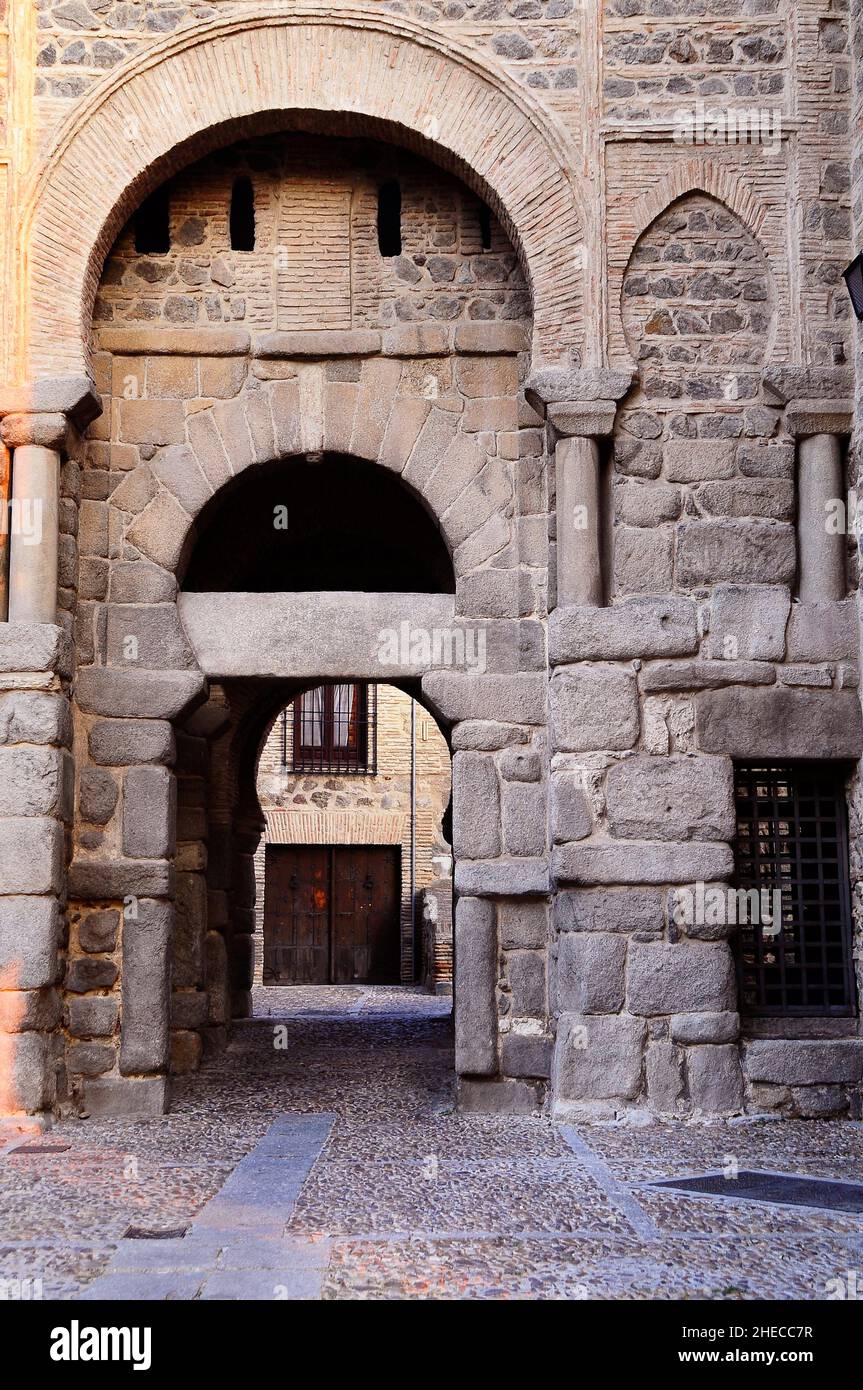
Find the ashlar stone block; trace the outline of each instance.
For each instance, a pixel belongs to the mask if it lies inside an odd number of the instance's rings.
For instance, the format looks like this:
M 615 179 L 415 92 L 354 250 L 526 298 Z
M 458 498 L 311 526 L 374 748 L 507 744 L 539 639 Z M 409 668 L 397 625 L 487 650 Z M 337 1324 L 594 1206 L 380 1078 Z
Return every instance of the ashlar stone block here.
M 782 661 L 785 651 L 785 632 L 791 606 L 789 589 L 785 586 L 724 584 L 716 587 L 713 593 L 711 608 L 710 655 L 716 659 Z
M 642 1086 L 643 1052 L 646 1029 L 644 1021 L 626 1014 L 602 1015 L 564 1013 L 560 1017 L 552 1068 L 553 1095 L 559 1100 L 616 1101 L 633 1100 L 638 1094 Z
M 636 756 L 613 765 L 606 778 L 606 794 L 609 824 L 612 834 L 623 839 L 689 840 L 731 840 L 736 832 L 732 762 L 729 758 L 679 755 L 657 756 Z
M 704 943 L 687 941 L 670 944 L 665 942 L 642 942 L 634 940 L 630 942 L 627 972 L 628 1007 L 632 1014 L 652 1016 L 689 1012 L 699 1013 L 733 1011 L 736 1005 L 736 991 L 732 956 L 726 942 Z
M 624 1007 L 625 985 L 626 936 L 604 932 L 567 932 L 561 937 L 558 960 L 558 985 L 560 1006 L 562 1010 L 579 1014 L 616 1014 Z
M 554 675 L 549 685 L 549 720 L 552 745 L 555 750 L 580 752 L 601 749 L 617 751 L 633 747 L 639 735 L 639 706 L 635 674 L 614 666 L 586 665 L 561 668 Z

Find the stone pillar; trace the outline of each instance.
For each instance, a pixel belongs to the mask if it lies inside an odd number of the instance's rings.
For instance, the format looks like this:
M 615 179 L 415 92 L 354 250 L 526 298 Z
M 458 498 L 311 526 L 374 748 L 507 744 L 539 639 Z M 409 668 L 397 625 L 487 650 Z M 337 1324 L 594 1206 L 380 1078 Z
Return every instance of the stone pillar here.
M 798 593 L 801 601 L 820 604 L 841 601 L 846 595 L 844 506 L 847 502 L 843 461 L 843 443 L 850 433 L 852 420 L 852 401 L 845 396 L 853 388 L 848 369 L 779 368 L 767 375 L 765 385 L 768 396 L 786 404 L 785 429 L 798 440 Z M 806 398 L 798 398 L 796 391 L 806 392 Z
M 802 438 L 799 443 L 798 490 L 798 589 L 800 600 L 811 603 L 824 603 L 842 600 L 846 592 L 845 559 L 845 537 L 841 529 L 830 527 L 831 514 L 830 504 L 845 497 L 841 441 L 836 434 L 821 433 Z
M 23 445 L 14 450 L 12 477 L 13 526 L 10 546 L 9 621 L 52 624 L 56 621 L 59 527 L 60 454 L 56 450 L 37 445 Z
M 596 439 L 588 437 L 565 437 L 558 440 L 555 451 L 557 538 L 557 605 L 578 605 L 601 606 L 603 601 L 601 553 L 599 449 Z
M 0 669 L 5 687 L 0 697 L 0 1113 L 34 1113 L 51 1108 L 63 1092 L 59 984 L 62 968 L 65 827 L 71 816 L 72 767 L 70 753 L 72 727 L 68 701 L 61 687 L 71 668 L 71 645 L 63 629 L 49 624 L 0 623 Z M 26 688 L 22 682 L 38 672 L 43 688 Z
M 618 403 L 631 385 L 632 372 L 598 368 L 572 371 L 553 369 L 536 372 L 526 384 L 526 397 L 532 406 L 545 411 L 548 422 L 555 432 L 557 561 L 556 566 L 557 606 L 601 607 L 604 600 L 602 497 L 599 441 L 612 433 Z
M 6 621 L 8 617 L 8 578 L 9 556 L 9 532 L 8 527 L 11 478 L 11 451 L 0 441 L 0 508 L 6 519 L 6 525 L 0 528 L 0 621 Z

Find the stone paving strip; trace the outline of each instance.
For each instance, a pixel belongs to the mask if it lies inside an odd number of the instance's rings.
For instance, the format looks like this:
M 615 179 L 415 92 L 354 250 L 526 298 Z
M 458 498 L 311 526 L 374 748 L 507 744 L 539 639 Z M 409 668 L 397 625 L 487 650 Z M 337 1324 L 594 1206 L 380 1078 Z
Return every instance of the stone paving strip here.
M 584 1166 L 597 1185 L 614 1205 L 623 1213 L 639 1236 L 651 1240 L 660 1239 L 661 1232 L 628 1189 L 616 1179 L 609 1168 L 589 1146 L 572 1125 L 559 1125 L 561 1136 L 576 1156 L 581 1159 Z
M 284 1115 L 274 1122 L 254 1149 L 241 1160 L 218 1193 L 205 1204 L 184 1237 L 173 1239 L 151 1238 L 123 1238 L 104 1273 L 81 1293 L 82 1300 L 264 1300 L 320 1298 L 330 1254 L 330 1243 L 323 1238 L 285 1238 L 285 1230 L 303 1185 L 329 1137 L 336 1117 L 332 1114 Z

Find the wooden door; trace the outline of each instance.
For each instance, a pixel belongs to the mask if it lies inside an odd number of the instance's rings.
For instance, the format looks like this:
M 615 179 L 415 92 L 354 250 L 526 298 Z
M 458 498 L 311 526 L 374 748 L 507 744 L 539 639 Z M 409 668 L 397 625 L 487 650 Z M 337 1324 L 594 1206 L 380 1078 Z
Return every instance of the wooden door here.
M 300 984 L 327 984 L 330 979 L 330 851 L 324 846 L 267 845 L 265 862 L 266 884 L 265 890 L 263 979 L 267 983 Z
M 264 924 L 264 982 L 287 984 L 394 984 L 400 981 L 400 931 L 399 918 L 400 848 L 389 846 L 267 846 Z
M 392 984 L 400 981 L 399 901 L 399 848 L 385 846 L 348 846 L 334 849 L 333 898 L 332 983 Z

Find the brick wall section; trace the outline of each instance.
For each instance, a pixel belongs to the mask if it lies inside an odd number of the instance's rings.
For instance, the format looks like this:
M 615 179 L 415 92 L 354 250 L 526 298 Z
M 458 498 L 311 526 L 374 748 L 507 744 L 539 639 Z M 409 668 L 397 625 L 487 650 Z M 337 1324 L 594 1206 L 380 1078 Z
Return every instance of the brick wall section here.
M 373 776 L 289 776 L 281 769 L 281 721 L 278 717 L 261 752 L 258 775 L 258 793 L 268 828 L 255 857 L 256 888 L 255 981 L 262 980 L 266 845 L 283 843 L 330 844 L 400 844 L 402 871 L 400 910 L 402 980 L 407 983 L 422 975 L 432 986 L 452 980 L 451 927 L 444 918 L 439 921 L 441 943 L 450 943 L 449 957 L 432 942 L 431 969 L 413 959 L 413 914 L 410 893 L 410 697 L 391 686 L 377 686 L 377 773 Z M 417 796 L 415 826 L 417 896 L 433 881 L 451 850 L 442 838 L 441 821 L 449 800 L 451 782 L 449 753 L 443 736 L 428 712 L 416 706 L 416 780 Z

